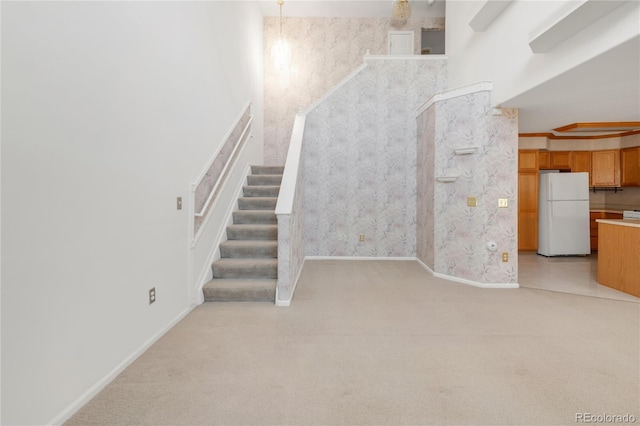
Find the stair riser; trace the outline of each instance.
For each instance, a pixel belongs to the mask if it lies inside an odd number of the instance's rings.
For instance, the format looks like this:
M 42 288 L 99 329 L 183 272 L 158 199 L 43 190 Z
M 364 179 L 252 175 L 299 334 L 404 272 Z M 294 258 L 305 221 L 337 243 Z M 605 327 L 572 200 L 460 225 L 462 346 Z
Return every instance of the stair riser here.
M 213 278 L 277 278 L 277 265 L 271 265 L 253 264 L 242 267 L 236 266 L 221 266 L 214 263 L 212 266 L 213 274 Z
M 275 299 L 277 279 L 212 279 L 203 286 L 203 290 L 205 301 L 227 301 L 231 302 L 240 301 L 260 301 L 273 302 Z
M 251 166 L 251 174 L 254 175 L 263 175 L 267 174 L 276 175 L 282 175 L 284 170 L 284 167 L 280 166 Z
M 269 247 L 234 247 L 220 246 L 221 256 L 223 258 L 277 258 L 277 244 Z
M 276 175 L 247 175 L 247 181 L 248 185 L 253 186 L 279 186 L 281 182 L 282 176 Z
M 243 292 L 239 294 L 233 291 L 222 291 L 224 290 L 208 291 L 204 291 L 205 302 L 273 302 L 275 299 L 275 290 L 265 290 L 257 289 L 249 292 Z
M 227 239 L 232 240 L 277 240 L 277 228 L 274 227 L 273 229 L 262 229 L 258 230 L 250 229 L 227 228 Z
M 279 186 L 245 186 L 243 189 L 243 197 L 277 197 L 279 193 Z
M 249 210 L 242 210 L 233 212 L 233 224 L 277 224 L 277 218 L 274 212 L 257 212 Z
M 251 197 L 243 197 L 238 199 L 238 206 L 240 210 L 275 210 L 277 202 L 277 198 Z

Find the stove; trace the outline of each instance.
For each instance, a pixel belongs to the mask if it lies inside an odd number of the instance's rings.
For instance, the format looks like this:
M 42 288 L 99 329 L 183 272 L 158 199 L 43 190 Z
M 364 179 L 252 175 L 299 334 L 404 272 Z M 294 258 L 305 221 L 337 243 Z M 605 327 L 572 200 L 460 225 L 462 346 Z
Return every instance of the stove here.
M 624 211 L 623 212 L 623 219 L 640 219 L 640 210 L 626 210 Z

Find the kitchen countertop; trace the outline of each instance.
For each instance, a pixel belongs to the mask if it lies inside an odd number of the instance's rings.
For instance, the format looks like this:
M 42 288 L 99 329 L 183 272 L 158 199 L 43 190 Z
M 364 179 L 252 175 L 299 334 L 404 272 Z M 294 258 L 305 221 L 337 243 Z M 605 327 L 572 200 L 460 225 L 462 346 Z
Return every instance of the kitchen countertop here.
M 624 210 L 640 210 L 640 206 L 634 205 L 607 205 L 595 204 L 590 206 L 589 211 L 592 212 L 616 213 L 622 214 Z
M 635 227 L 640 228 L 640 220 L 632 219 L 596 219 L 596 222 L 600 223 L 604 223 L 614 225 L 622 226 Z

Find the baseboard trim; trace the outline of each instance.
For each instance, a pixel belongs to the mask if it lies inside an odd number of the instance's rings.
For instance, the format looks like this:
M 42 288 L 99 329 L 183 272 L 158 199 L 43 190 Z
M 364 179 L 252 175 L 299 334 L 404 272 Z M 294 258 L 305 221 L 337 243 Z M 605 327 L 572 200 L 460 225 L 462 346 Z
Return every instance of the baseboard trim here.
M 147 341 L 139 348 L 121 362 L 110 372 L 65 409 L 51 421 L 46 424 L 52 425 L 60 425 L 68 420 L 78 411 L 118 376 L 122 372 L 179 322 L 194 309 L 195 306 L 189 306 Z
M 380 260 L 387 261 L 414 261 L 417 259 L 414 257 L 379 257 L 357 256 L 306 256 L 305 260 L 309 259 L 310 260 L 361 260 L 376 261 Z
M 419 259 L 416 258 L 416 260 L 423 268 L 429 272 L 435 277 L 445 279 L 451 281 L 473 286 L 481 288 L 496 288 L 505 289 L 518 288 L 520 287 L 518 283 L 483 283 L 471 280 L 450 276 L 445 274 L 439 273 L 434 272 L 431 268 Z
M 276 306 L 281 307 L 289 307 L 291 304 L 295 291 L 296 288 L 305 264 L 307 258 L 305 257 L 303 260 L 302 265 L 301 265 L 296 278 L 294 282 L 293 287 L 290 293 L 290 298 L 286 300 L 279 300 L 278 297 L 278 293 L 276 288 Z
M 433 275 L 434 275 L 434 271 L 427 265 L 418 258 L 416 258 L 416 261 L 425 269 L 430 273 Z
M 519 283 L 483 283 L 471 280 L 455 277 L 444 274 L 434 272 L 433 275 L 438 278 L 442 278 L 447 280 L 469 285 L 476 287 L 483 288 L 496 288 L 506 289 L 519 288 Z

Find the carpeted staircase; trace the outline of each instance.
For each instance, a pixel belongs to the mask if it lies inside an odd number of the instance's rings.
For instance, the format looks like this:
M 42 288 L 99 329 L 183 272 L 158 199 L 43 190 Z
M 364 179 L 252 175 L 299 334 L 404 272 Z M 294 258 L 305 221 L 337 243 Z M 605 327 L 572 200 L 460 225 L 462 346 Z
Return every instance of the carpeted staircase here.
M 213 279 L 204 285 L 203 289 L 205 301 L 275 301 L 277 270 L 277 223 L 275 209 L 284 167 L 276 166 L 251 166 L 251 173 L 247 178 L 247 185 L 243 187 L 243 196 L 238 199 L 238 210 L 233 212 L 233 224 L 227 227 L 227 240 L 220 244 L 221 258 L 212 264 Z

